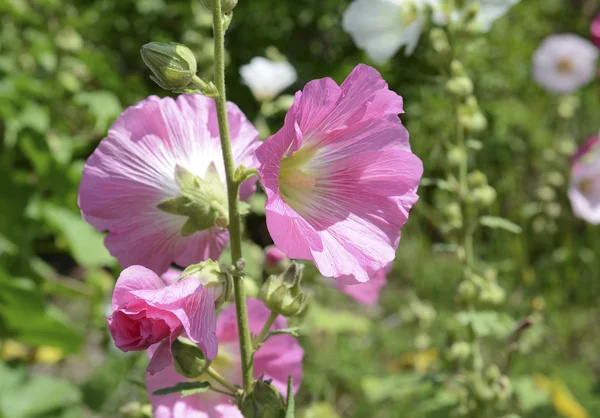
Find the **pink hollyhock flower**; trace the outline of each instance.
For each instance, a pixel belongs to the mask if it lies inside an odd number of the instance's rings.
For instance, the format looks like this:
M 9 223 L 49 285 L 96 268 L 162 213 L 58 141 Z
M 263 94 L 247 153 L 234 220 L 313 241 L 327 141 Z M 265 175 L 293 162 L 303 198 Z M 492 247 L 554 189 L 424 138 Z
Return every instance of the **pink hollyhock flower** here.
M 593 20 L 591 25 L 590 28 L 590 33 L 592 42 L 599 48 L 600 48 L 600 15 L 597 15 Z
M 85 165 L 79 192 L 79 204 L 83 218 L 99 230 L 109 232 L 104 244 L 124 267 L 137 264 L 146 266 L 158 274 L 164 273 L 172 262 L 185 266 L 209 259 L 217 259 L 228 241 L 228 231 L 214 226 L 214 222 L 204 225 L 198 224 L 204 219 L 195 219 L 193 210 L 190 217 L 180 214 L 187 209 L 177 198 L 185 195 L 185 186 L 202 184 L 211 201 L 227 208 L 225 177 L 215 105 L 213 100 L 202 95 L 179 95 L 177 100 L 152 96 L 129 108 L 118 118 Z M 227 103 L 228 115 L 235 163 L 253 167 L 252 155 L 259 144 L 257 131 L 234 103 Z M 246 200 L 255 190 L 256 177 L 243 183 L 240 190 L 240 198 Z M 206 204 L 206 210 L 218 210 Z
M 348 295 L 360 303 L 367 305 L 373 305 L 378 302 L 382 288 L 387 284 L 386 272 L 389 270 L 385 268 L 374 273 L 368 282 L 359 282 L 356 284 L 344 284 L 340 282 L 336 282 L 336 287 L 342 292 Z
M 108 319 L 108 327 L 116 346 L 123 351 L 140 351 L 159 343 L 148 367 L 148 373 L 156 373 L 172 363 L 171 344 L 183 332 L 202 349 L 208 359 L 213 359 L 217 356 L 216 316 L 213 289 L 205 289 L 200 281 L 192 275 L 167 286 L 153 271 L 141 266 L 132 266 L 123 270 L 116 283 L 112 299 L 112 314 Z
M 155 418 L 243 418 L 237 407 L 231 404 L 231 398 L 214 392 L 205 393 L 183 397 L 178 394 L 162 396 L 152 396 L 153 391 L 189 380 L 176 372 L 174 367 L 169 367 L 159 373 L 153 375 L 147 374 L 147 388 Z M 296 339 L 288 335 L 277 335 L 269 339 L 256 353 L 254 359 L 254 369 L 256 379 L 264 373 L 266 379 L 272 379 L 272 385 L 285 395 L 288 375 L 292 376 L 294 393 L 298 392 L 302 379 L 302 363 L 303 351 Z M 217 329 L 217 335 L 219 342 L 219 354 L 211 365 L 230 382 L 241 385 L 242 380 L 235 306 L 231 305 L 219 314 Z M 259 333 L 269 316 L 269 310 L 258 299 L 248 299 L 248 308 L 250 331 L 255 334 Z M 287 328 L 286 320 L 281 316 L 276 319 L 272 329 Z M 210 379 L 203 375 L 200 380 Z
M 286 115 L 284 127 L 277 133 L 266 140 L 256 151 L 255 158 L 263 185 L 267 193 L 266 214 L 267 226 L 276 246 L 291 258 L 313 260 L 323 276 L 338 278 L 345 277 L 361 282 L 368 281 L 370 276 L 393 260 L 400 238 L 400 230 L 407 220 L 409 211 L 418 198 L 416 191 L 423 170 L 421 160 L 410 151 L 408 132 L 396 115 L 403 112 L 402 98 L 388 88 L 386 83 L 375 69 L 361 64 L 356 67 L 340 87 L 330 78 L 310 81 L 302 91 L 296 93 L 294 103 Z
M 596 135 L 584 143 L 577 152 L 573 158 L 571 172 L 571 180 L 568 194 L 574 214 L 592 224 L 600 224 L 600 141 Z

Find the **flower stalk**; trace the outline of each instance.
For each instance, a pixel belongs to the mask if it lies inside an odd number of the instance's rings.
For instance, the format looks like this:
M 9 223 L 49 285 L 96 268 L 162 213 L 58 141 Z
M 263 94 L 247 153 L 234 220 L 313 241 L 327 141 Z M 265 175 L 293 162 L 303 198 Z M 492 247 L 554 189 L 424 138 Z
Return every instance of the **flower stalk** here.
M 264 325 L 262 329 L 256 338 L 254 344 L 254 351 L 258 350 L 264 341 L 268 334 L 270 329 L 274 323 L 278 316 L 278 313 L 271 311 L 270 315 Z
M 216 106 L 227 184 L 229 217 L 229 227 L 232 265 L 237 265 L 237 261 L 242 258 L 241 233 L 241 225 L 239 205 L 239 185 L 234 178 L 235 169 L 230 139 L 226 105 L 225 72 L 224 41 L 225 28 L 223 21 L 222 0 L 213 0 L 212 2 L 215 61 L 215 84 L 219 95 L 214 98 Z M 252 384 L 253 376 L 252 354 L 253 348 L 249 330 L 247 309 L 242 274 L 233 276 L 233 283 L 240 348 L 243 383 L 244 390 L 248 390 Z

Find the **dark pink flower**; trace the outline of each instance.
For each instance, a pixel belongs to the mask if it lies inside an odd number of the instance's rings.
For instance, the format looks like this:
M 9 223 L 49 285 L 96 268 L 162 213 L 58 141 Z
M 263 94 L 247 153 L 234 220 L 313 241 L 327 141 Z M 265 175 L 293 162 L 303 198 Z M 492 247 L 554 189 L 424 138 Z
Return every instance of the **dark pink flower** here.
M 272 272 L 276 272 L 280 267 L 281 269 L 281 264 L 288 260 L 287 255 L 277 248 L 277 247 L 273 245 L 265 248 L 265 269 L 268 273 Z
M 175 207 L 159 209 L 159 205 L 186 194 L 181 178 L 210 182 L 211 197 L 223 207 L 227 207 L 225 174 L 214 100 L 200 95 L 187 94 L 178 96 L 177 100 L 152 96 L 129 108 L 118 118 L 85 165 L 79 192 L 79 205 L 84 219 L 99 230 L 109 232 L 104 242 L 111 254 L 117 258 L 122 266 L 143 265 L 160 275 L 174 262 L 184 267 L 208 259 L 217 260 L 228 241 L 228 232 L 212 224 L 187 228 L 190 218 L 179 213 Z M 234 162 L 249 167 L 253 166 L 252 154 L 259 144 L 257 131 L 235 104 L 227 103 Z M 240 198 L 245 201 L 255 189 L 256 177 L 243 183 L 240 189 Z
M 205 289 L 200 281 L 192 275 L 167 286 L 153 271 L 141 266 L 133 266 L 124 270 L 118 278 L 112 297 L 112 314 L 108 319 L 108 327 L 116 346 L 123 351 L 137 351 L 144 350 L 155 344 L 159 344 L 148 367 L 149 373 L 156 373 L 171 364 L 171 342 L 184 332 L 193 341 L 198 344 L 209 360 L 217 356 L 216 315 L 212 289 Z
M 176 372 L 172 366 L 154 375 L 147 374 L 147 388 L 155 418 L 243 418 L 237 407 L 231 404 L 231 398 L 212 392 L 182 397 L 177 394 L 162 396 L 152 396 L 155 390 L 189 380 Z M 266 379 L 272 379 L 272 385 L 285 395 L 288 376 L 292 376 L 294 394 L 298 391 L 303 378 L 302 365 L 303 351 L 296 339 L 288 335 L 277 335 L 269 339 L 254 355 L 254 369 L 256 379 L 264 373 Z M 235 306 L 231 305 L 218 315 L 217 334 L 219 341 L 219 354 L 211 365 L 232 384 L 242 384 L 237 325 Z M 248 299 L 248 312 L 250 329 L 253 334 L 259 334 L 270 313 L 261 301 L 254 299 Z M 285 318 L 279 316 L 271 329 L 287 328 L 287 323 Z M 203 375 L 198 378 L 199 380 L 211 379 Z
M 267 193 L 266 214 L 267 226 L 276 246 L 291 258 L 313 260 L 323 276 L 336 278 L 347 276 L 364 283 L 376 272 L 393 260 L 400 238 L 400 230 L 407 220 L 409 211 L 418 198 L 416 192 L 423 170 L 421 160 L 411 152 L 408 134 L 397 115 L 403 112 L 402 98 L 388 88 L 386 83 L 375 69 L 361 64 L 356 67 L 340 87 L 329 78 L 309 82 L 302 91 L 296 93 L 294 103 L 286 115 L 284 127 L 268 139 L 256 150 L 255 157 L 262 183 Z
M 571 173 L 571 180 L 568 193 L 572 208 L 576 216 L 592 224 L 600 224 L 600 142 L 597 136 L 593 136 L 584 143 L 575 154 L 572 160 Z
M 590 36 L 593 43 L 599 48 L 600 48 L 600 15 L 597 15 L 593 20 L 590 27 Z
M 336 287 L 342 292 L 350 296 L 358 302 L 367 305 L 373 305 L 378 302 L 382 288 L 386 285 L 387 281 L 386 274 L 389 269 L 385 268 L 373 274 L 368 282 L 359 282 L 355 284 L 344 284 L 338 280 L 336 283 Z

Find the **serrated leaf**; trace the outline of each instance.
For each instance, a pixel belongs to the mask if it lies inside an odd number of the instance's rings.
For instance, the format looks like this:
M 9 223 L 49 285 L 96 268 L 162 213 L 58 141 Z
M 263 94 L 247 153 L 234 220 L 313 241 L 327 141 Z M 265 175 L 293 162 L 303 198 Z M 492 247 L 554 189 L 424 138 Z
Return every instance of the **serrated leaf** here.
M 492 216 L 482 216 L 480 219 L 480 224 L 487 227 L 494 229 L 501 229 L 515 234 L 519 234 L 522 232 L 522 228 L 518 225 L 504 218 Z
M 209 382 L 205 381 L 199 382 L 181 382 L 173 386 L 165 388 L 160 389 L 153 392 L 153 395 L 158 396 L 167 395 L 171 394 L 178 393 L 183 397 L 206 392 L 210 389 L 211 386 Z

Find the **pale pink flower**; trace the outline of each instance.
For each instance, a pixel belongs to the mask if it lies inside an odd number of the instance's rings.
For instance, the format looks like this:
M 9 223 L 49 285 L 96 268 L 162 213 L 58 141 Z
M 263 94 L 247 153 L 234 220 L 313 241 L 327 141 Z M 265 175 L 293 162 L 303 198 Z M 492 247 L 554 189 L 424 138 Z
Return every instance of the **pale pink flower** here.
M 255 158 L 263 185 L 267 193 L 266 214 L 267 226 L 276 246 L 291 258 L 313 260 L 321 273 L 327 277 L 348 276 L 360 282 L 368 281 L 370 276 L 393 260 L 400 238 L 400 230 L 408 218 L 409 210 L 418 198 L 416 191 L 423 170 L 421 160 L 410 151 L 408 132 L 396 115 L 403 112 L 402 98 L 388 88 L 386 83 L 375 69 L 362 64 L 356 67 L 340 87 L 330 78 L 311 81 L 295 97 L 294 103 L 286 115 L 284 127 L 277 133 L 266 140 L 256 151 Z
M 104 244 L 124 267 L 137 264 L 146 266 L 158 274 L 165 272 L 172 262 L 185 266 L 209 259 L 217 259 L 228 241 L 228 231 L 214 227 L 183 236 L 182 229 L 189 217 L 163 211 L 157 207 L 160 202 L 182 195 L 174 171 L 179 167 L 201 178 L 206 178 L 207 171 L 214 170 L 225 188 L 225 177 L 215 105 L 212 99 L 199 95 L 180 95 L 176 100 L 152 96 L 127 109 L 111 127 L 107 138 L 103 139 L 85 166 L 79 191 L 79 204 L 83 217 L 98 230 L 109 232 Z M 227 107 L 235 163 L 253 167 L 252 155 L 259 143 L 257 131 L 235 104 L 228 103 Z M 241 184 L 240 197 L 245 201 L 255 189 L 256 179 L 251 179 Z
M 596 47 L 600 48 L 600 14 L 594 18 L 590 27 L 590 34 L 592 42 L 596 45 Z
M 344 284 L 343 281 L 338 280 L 335 285 L 340 291 L 348 295 L 360 303 L 367 305 L 373 305 L 378 302 L 383 287 L 386 285 L 387 281 L 386 274 L 389 268 L 384 268 L 373 274 L 368 282 L 362 282 Z
M 568 194 L 574 214 L 592 224 L 600 224 L 600 141 L 596 135 L 583 144 L 573 158 L 571 172 L 571 180 Z
M 137 351 L 144 350 L 155 344 L 159 344 L 148 367 L 148 373 L 156 373 L 172 363 L 171 344 L 183 332 L 198 345 L 209 359 L 215 358 L 217 354 L 216 319 L 213 290 L 204 288 L 199 280 L 191 276 L 168 285 L 152 271 L 142 266 L 132 266 L 123 270 L 116 283 L 112 298 L 112 314 L 108 319 L 108 327 L 116 346 L 123 351 Z
M 172 386 L 188 379 L 181 375 L 171 366 L 159 373 L 153 375 L 147 374 L 147 388 L 155 418 L 243 418 L 237 407 L 231 404 L 231 398 L 214 392 L 205 393 L 183 397 L 177 394 L 162 396 L 152 396 L 153 392 L 161 388 Z M 298 392 L 302 379 L 302 363 L 303 351 L 294 337 L 287 335 L 277 335 L 269 339 L 254 355 L 254 370 L 256 379 L 264 373 L 266 379 L 272 379 L 271 384 L 285 396 L 288 376 L 292 376 L 294 393 Z M 219 354 L 211 365 L 232 384 L 242 384 L 237 325 L 235 306 L 231 305 L 219 314 L 217 328 L 217 335 L 219 342 Z M 258 299 L 247 299 L 250 330 L 255 334 L 259 333 L 269 316 L 269 310 Z M 286 321 L 281 315 L 276 320 L 271 329 L 279 329 L 288 327 Z M 198 380 L 210 380 L 207 376 L 201 375 Z

